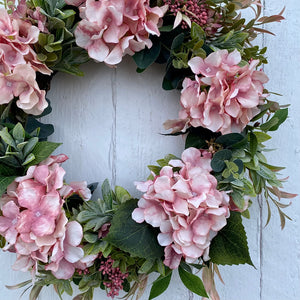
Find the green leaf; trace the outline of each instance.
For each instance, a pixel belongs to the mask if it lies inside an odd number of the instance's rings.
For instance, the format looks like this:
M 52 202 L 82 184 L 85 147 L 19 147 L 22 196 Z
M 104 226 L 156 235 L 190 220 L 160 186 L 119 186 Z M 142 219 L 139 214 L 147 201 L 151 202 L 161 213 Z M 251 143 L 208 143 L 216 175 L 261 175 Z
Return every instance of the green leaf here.
M 5 237 L 4 237 L 0 235 L 0 248 L 3 248 L 5 246 L 6 242 Z
M 32 153 L 30 153 L 26 158 L 24 162 L 21 164 L 24 166 L 28 164 L 34 160 L 35 158 L 34 154 Z
M 181 46 L 184 40 L 185 34 L 183 33 L 181 33 L 175 37 L 172 43 L 171 48 L 172 50 L 176 49 Z
M 40 293 L 43 287 L 44 286 L 34 285 L 31 290 L 29 297 L 29 300 L 37 300 Z
M 104 241 L 98 240 L 96 243 L 92 244 L 86 244 L 83 248 L 85 255 L 96 255 L 100 253 L 100 252 L 104 253 L 109 246 L 109 244 L 108 243 Z
M 161 171 L 162 167 L 153 165 L 148 165 L 148 169 L 154 173 L 154 174 L 159 175 L 160 171 Z
M 18 142 L 16 143 L 20 143 L 24 142 L 25 136 L 25 131 L 22 125 L 20 124 L 22 123 L 17 123 L 14 128 L 12 134 L 13 134 L 13 138 Z
M 38 142 L 32 151 L 32 153 L 35 157 L 35 158 L 28 166 L 36 165 L 42 161 L 50 156 L 55 149 L 61 145 L 61 143 L 56 143 L 45 141 L 41 142 Z
M 250 132 L 249 137 L 250 135 L 250 152 L 253 157 L 255 155 L 257 151 L 258 143 L 256 135 L 254 133 Z
M 205 290 L 202 280 L 197 276 L 186 271 L 180 266 L 179 265 L 178 272 L 179 270 L 179 275 L 183 283 L 189 290 L 198 295 L 204 297 L 208 298 L 208 296 Z
M 136 52 L 133 56 L 133 58 L 135 62 L 139 69 L 145 69 L 155 62 L 158 57 L 160 53 L 161 47 L 161 43 L 159 42 L 153 41 L 153 45 L 150 49 L 146 48 L 143 50 L 139 52 Z
M 193 22 L 191 26 L 191 37 L 192 39 L 201 40 L 205 39 L 205 33 L 203 29 L 202 30 L 201 26 Z
M 7 144 L 12 147 L 16 149 L 16 145 L 14 140 L 12 136 L 9 134 L 8 129 L 9 128 L 5 127 L 0 131 L 0 136 L 6 144 Z
M 91 200 L 85 203 L 84 204 L 82 211 L 78 214 L 77 219 L 78 222 L 86 224 L 84 226 L 84 230 L 86 231 L 92 229 L 94 230 L 92 231 L 97 231 L 106 223 L 110 222 L 112 215 L 111 209 L 112 209 L 111 203 L 106 203 L 100 199 L 96 200 Z
M 0 196 L 4 194 L 8 185 L 12 183 L 17 176 L 8 176 L 10 177 L 0 175 Z
M 222 135 L 215 140 L 216 143 L 219 144 L 223 145 L 223 147 L 230 147 L 240 142 L 245 138 L 244 135 L 237 133 L 232 133 L 228 134 Z
M 244 207 L 245 202 L 243 193 L 239 191 L 235 190 L 229 195 L 231 196 L 234 203 L 238 208 L 243 209 Z
M 92 244 L 96 242 L 98 240 L 98 236 L 97 234 L 93 234 L 93 233 L 88 232 L 84 234 L 84 238 L 87 242 Z
M 113 191 L 111 189 L 108 179 L 106 179 L 103 183 L 101 187 L 102 195 L 104 201 L 108 206 L 112 206 L 113 201 L 115 197 Z
M 187 136 L 185 146 L 186 149 L 190 147 L 194 147 L 198 149 L 201 149 L 207 146 L 207 145 L 206 141 L 197 135 L 198 134 L 192 133 L 190 132 Z
M 25 157 L 31 152 L 38 142 L 38 138 L 36 137 L 32 137 L 34 138 L 29 139 L 23 150 L 23 154 Z
M 162 294 L 168 287 L 169 286 L 172 274 L 172 271 L 171 271 L 165 276 L 159 276 L 153 283 L 148 300 L 150 300 L 155 298 Z
M 257 139 L 258 143 L 262 143 L 266 141 L 271 139 L 271 136 L 263 132 L 254 132 L 255 135 Z
M 116 200 L 120 203 L 124 203 L 129 200 L 132 199 L 132 198 L 128 191 L 122 187 L 120 186 L 116 186 L 115 189 Z
M 226 167 L 225 160 L 230 160 L 232 157 L 232 152 L 226 148 L 215 153 L 212 159 L 211 164 L 212 169 L 216 172 L 220 172 Z
M 140 268 L 139 267 L 138 273 L 143 274 L 148 273 L 151 269 L 153 266 L 155 262 L 156 261 L 150 260 L 145 260 L 145 261 Z
M 227 225 L 223 229 L 219 231 L 216 237 L 212 240 L 210 248 L 209 256 L 211 257 L 211 262 L 222 265 L 233 265 L 244 264 L 246 263 L 253 266 L 249 253 L 246 233 L 243 226 L 242 221 L 241 214 L 237 212 L 231 212 L 230 218 L 227 221 Z
M 260 126 L 261 130 L 265 131 L 276 131 L 283 122 L 287 119 L 288 115 L 288 108 L 283 109 L 277 110 L 269 121 L 265 123 Z
M 158 244 L 157 239 L 157 234 L 153 228 L 145 222 L 141 224 L 135 222 L 132 218 L 132 214 L 133 210 L 137 207 L 137 200 L 132 199 L 119 206 L 111 222 L 111 226 L 108 235 L 103 239 L 124 251 L 129 252 L 131 256 L 135 256 L 148 259 L 152 259 L 161 258 L 163 255 L 163 248 Z

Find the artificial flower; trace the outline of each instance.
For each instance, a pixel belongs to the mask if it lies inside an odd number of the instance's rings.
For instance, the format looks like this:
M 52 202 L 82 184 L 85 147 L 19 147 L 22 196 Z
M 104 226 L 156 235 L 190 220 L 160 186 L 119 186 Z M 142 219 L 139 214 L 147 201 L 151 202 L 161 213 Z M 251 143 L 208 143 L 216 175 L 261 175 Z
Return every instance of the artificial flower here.
M 166 129 L 174 128 L 172 132 L 185 131 L 188 126 L 197 127 L 201 126 L 216 132 L 220 132 L 223 134 L 234 132 L 241 132 L 254 116 L 260 112 L 258 107 L 266 95 L 263 94 L 264 84 L 269 80 L 263 71 L 256 71 L 259 60 L 252 60 L 250 63 L 243 66 L 238 66 L 242 59 L 240 53 L 236 50 L 230 53 L 226 50 L 220 50 L 210 54 L 207 58 L 194 57 L 189 62 L 189 66 L 196 75 L 194 80 L 186 78 L 183 83 L 183 88 L 181 92 L 181 104 L 182 108 L 179 113 L 179 120 L 167 120 L 164 125 Z
M 98 61 L 113 65 L 118 64 L 122 59 L 125 54 L 133 55 L 136 52 L 140 51 L 146 47 L 151 49 L 152 43 L 149 37 L 150 34 L 159 36 L 159 32 L 158 27 L 161 19 L 166 11 L 166 7 L 149 7 L 149 0 L 123 0 L 103 1 L 87 0 L 80 8 L 82 19 L 75 30 L 76 42 L 77 44 L 88 51 L 90 57 Z M 76 0 L 75 5 L 80 4 Z
M 177 160 L 171 160 L 168 165 L 162 168 L 159 175 L 146 183 L 147 189 L 138 203 L 138 207 L 132 212 L 132 217 L 136 222 L 141 223 L 144 221 L 150 224 L 154 227 L 160 227 L 160 232 L 158 236 L 158 241 L 160 245 L 165 247 L 165 257 L 164 264 L 173 269 L 177 268 L 180 262 L 182 257 L 189 263 L 193 262 L 202 255 L 205 260 L 209 258 L 208 254 L 211 239 L 216 235 L 216 233 L 226 225 L 226 219 L 229 215 L 229 196 L 224 192 L 217 191 L 217 181 L 214 176 L 210 174 L 212 170 L 210 166 L 211 158 L 211 154 L 204 150 L 199 150 L 195 148 L 188 148 L 182 154 L 181 161 Z M 173 170 L 173 166 L 180 167 L 180 172 L 174 172 Z M 145 192 L 145 186 L 139 184 Z

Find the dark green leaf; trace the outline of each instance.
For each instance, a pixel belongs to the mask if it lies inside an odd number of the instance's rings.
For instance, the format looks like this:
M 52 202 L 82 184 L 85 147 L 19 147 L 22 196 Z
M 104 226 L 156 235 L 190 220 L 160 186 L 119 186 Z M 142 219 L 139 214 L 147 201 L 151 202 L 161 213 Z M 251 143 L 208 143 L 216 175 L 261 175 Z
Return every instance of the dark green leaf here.
M 135 222 L 132 218 L 132 214 L 133 210 L 137 207 L 137 200 L 132 199 L 119 206 L 111 222 L 111 225 L 109 233 L 106 237 L 105 240 L 124 251 L 129 252 L 133 256 L 149 259 L 154 259 L 163 257 L 163 248 L 158 244 L 157 239 L 157 235 L 154 229 L 149 225 L 145 222 L 141 224 Z
M 183 33 L 181 33 L 175 37 L 172 43 L 171 48 L 173 50 L 181 46 L 184 40 L 185 34 Z
M 3 248 L 5 246 L 6 242 L 5 237 L 4 237 L 0 235 L 0 248 Z
M 12 176 L 6 177 L 8 176 L 1 176 L 0 174 L 0 196 L 4 194 L 8 185 L 12 183 L 16 177 L 17 176 Z
M 215 142 L 224 146 L 225 148 L 230 147 L 237 143 L 241 142 L 245 137 L 241 134 L 237 133 L 232 133 L 228 134 L 222 135 L 221 136 L 217 138 Z
M 189 290 L 198 295 L 203 297 L 207 297 L 208 299 L 208 296 L 205 290 L 202 280 L 197 276 L 186 271 L 181 267 L 179 265 L 178 272 L 179 270 L 179 275 L 183 283 Z
M 155 62 L 158 57 L 160 53 L 161 48 L 161 44 L 158 40 L 153 41 L 153 45 L 150 49 L 146 48 L 139 52 L 136 52 L 133 56 L 133 58 L 135 62 L 139 69 L 145 69 Z
M 253 266 L 249 253 L 246 233 L 243 226 L 242 221 L 241 214 L 237 212 L 231 212 L 230 218 L 227 221 L 227 225 L 221 230 L 219 232 L 216 237 L 212 240 L 210 248 L 209 256 L 211 257 L 211 262 L 222 265 L 233 265 L 244 264 L 246 263 Z
M 165 276 L 159 276 L 153 283 L 148 300 L 154 299 L 155 298 L 162 294 L 168 287 L 171 279 L 172 273 L 172 271 L 171 271 Z
M 54 129 L 53 125 L 49 124 L 44 124 L 36 120 L 34 117 L 30 116 L 29 115 L 26 126 L 26 131 L 30 133 L 35 131 L 38 128 L 40 128 L 39 135 L 39 140 L 46 140 L 48 136 L 49 136 L 54 133 Z
M 206 141 L 200 138 L 197 134 L 190 132 L 187 136 L 185 146 L 186 149 L 190 147 L 194 147 L 198 149 L 201 149 L 206 147 L 207 145 Z

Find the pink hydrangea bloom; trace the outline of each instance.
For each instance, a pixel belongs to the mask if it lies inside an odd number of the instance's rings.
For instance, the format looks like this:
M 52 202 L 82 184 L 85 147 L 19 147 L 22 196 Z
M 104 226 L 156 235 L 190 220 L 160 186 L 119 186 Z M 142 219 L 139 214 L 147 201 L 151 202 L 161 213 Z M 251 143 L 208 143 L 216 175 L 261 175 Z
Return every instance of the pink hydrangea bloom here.
M 139 223 L 145 221 L 155 227 L 160 227 L 160 232 L 158 236 L 158 241 L 160 245 L 165 247 L 165 257 L 164 264 L 173 269 L 177 268 L 180 262 L 182 257 L 188 262 L 192 262 L 202 256 L 207 260 L 211 240 L 217 233 L 221 229 L 226 225 L 226 219 L 229 215 L 229 196 L 224 192 L 217 191 L 217 181 L 215 177 L 209 173 L 213 170 L 210 168 L 211 154 L 204 150 L 199 150 L 195 148 L 188 148 L 183 152 L 181 161 L 177 160 L 171 160 L 168 166 L 163 167 L 159 175 L 142 186 L 142 192 L 147 185 L 147 190 L 138 203 L 138 207 L 133 211 L 132 216 L 135 221 Z M 172 166 L 180 167 L 180 172 L 174 172 Z
M 80 47 L 85 48 L 88 52 L 90 57 L 98 61 L 113 65 L 118 64 L 122 59 L 125 54 L 132 55 L 146 47 L 150 48 L 153 44 L 149 38 L 149 34 L 151 34 L 159 36 L 158 26 L 166 10 L 166 7 L 155 7 L 151 8 L 149 4 L 149 0 L 105 0 L 101 1 L 91 0 L 87 0 L 80 8 L 82 19 L 75 30 L 76 42 Z M 82 1 L 68 1 L 78 6 Z
M 16 178 L 14 182 L 7 187 L 7 194 L 3 195 L 0 202 L 1 204 L 2 216 L 0 216 L 0 234 L 4 236 L 8 243 L 4 249 L 17 253 L 17 259 L 12 268 L 25 271 L 31 268 L 35 271 L 38 261 L 48 264 L 49 267 L 59 278 L 73 275 L 75 268 L 75 263 L 80 263 L 87 266 L 92 258 L 81 261 L 83 258 L 83 250 L 79 247 L 82 237 L 82 228 L 78 222 L 69 222 L 62 208 L 64 201 L 61 195 L 61 190 L 64 186 L 63 179 L 65 172 L 61 165 L 67 158 L 66 154 L 65 155 L 51 156 L 38 165 L 29 167 L 26 175 L 21 177 Z M 72 185 L 73 192 L 84 193 L 88 193 L 85 191 L 86 183 L 77 183 Z
M 186 78 L 183 83 L 183 88 L 181 92 L 181 109 L 178 120 L 169 120 L 164 124 L 166 129 L 173 128 L 174 132 L 182 130 L 183 131 L 190 126 L 196 127 L 201 126 L 209 129 L 215 132 L 220 132 L 223 134 L 234 132 L 241 132 L 254 116 L 260 112 L 257 106 L 261 104 L 261 99 L 265 96 L 263 93 L 263 84 L 267 82 L 268 78 L 263 71 L 256 71 L 259 60 L 254 60 L 242 67 L 238 65 L 241 61 L 241 54 L 236 50 L 230 53 L 226 50 L 220 50 L 211 54 L 206 58 L 194 57 L 189 62 L 189 66 L 196 75 L 194 81 Z M 209 88 L 203 90 L 205 87 Z
M 62 239 L 58 240 L 54 246 L 51 258 L 51 263 L 44 268 L 47 270 L 51 270 L 53 274 L 56 278 L 63 279 L 67 279 L 71 278 L 75 271 L 75 263 L 79 262 L 84 256 L 84 252 L 82 248 L 77 246 L 79 246 L 83 236 L 83 231 L 81 225 L 75 221 L 67 223 L 65 235 Z
M 0 104 L 7 104 L 17 96 L 17 106 L 27 113 L 36 115 L 41 114 L 48 104 L 45 98 L 45 91 L 41 91 L 36 81 L 36 71 L 49 75 L 51 74 L 51 70 L 44 64 L 39 61 L 32 47 L 38 41 L 39 29 L 28 22 L 21 19 L 17 13 L 9 15 L 4 8 L 0 8 Z

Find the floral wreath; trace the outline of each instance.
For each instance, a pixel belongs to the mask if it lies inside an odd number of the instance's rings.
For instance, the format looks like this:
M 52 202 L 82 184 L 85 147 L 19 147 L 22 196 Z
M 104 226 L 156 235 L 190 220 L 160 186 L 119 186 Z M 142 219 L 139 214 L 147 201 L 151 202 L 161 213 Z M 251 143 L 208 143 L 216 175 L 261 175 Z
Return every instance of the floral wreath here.
M 270 33 L 259 26 L 266 23 L 282 21 L 282 12 L 277 15 L 261 17 L 262 6 L 259 0 L 66 0 L 21 0 L 4 2 L 0 11 L 0 106 L 1 110 L 0 157 L 0 229 L 2 250 L 17 253 L 13 270 L 30 271 L 33 279 L 14 286 L 31 288 L 30 299 L 36 299 L 44 286 L 53 285 L 60 298 L 63 293 L 73 295 L 72 284 L 77 285 L 81 293 L 73 299 L 93 299 L 93 291 L 98 288 L 105 289 L 108 297 L 114 298 L 123 289 L 126 299 L 137 295 L 138 299 L 145 290 L 149 273 L 157 273 L 158 277 L 152 284 L 149 300 L 159 296 L 168 288 L 173 270 L 177 269 L 184 285 L 194 293 L 208 299 L 219 299 L 214 282 L 214 274 L 220 275 L 217 265 L 248 264 L 253 265 L 249 254 L 246 234 L 242 222 L 242 217 L 249 218 L 250 199 L 263 193 L 268 209 L 267 224 L 270 219 L 270 203 L 277 207 L 283 229 L 287 217 L 282 209 L 289 205 L 281 202 L 281 198 L 292 198 L 297 195 L 282 191 L 282 180 L 276 175 L 282 168 L 269 164 L 264 154 L 265 144 L 271 137 L 268 133 L 277 130 L 288 116 L 288 109 L 269 99 L 272 93 L 263 86 L 269 79 L 260 66 L 267 63 L 265 55 L 267 49 L 252 45 L 252 41 L 261 33 Z M 151 174 L 145 182 L 136 182 L 137 189 L 143 193 L 139 199 L 134 199 L 124 188 L 117 186 L 112 190 L 107 180 L 102 185 L 102 199 L 93 199 L 92 194 L 98 185 L 84 182 L 64 183 L 65 172 L 61 165 L 68 159 L 66 155 L 50 155 L 60 145 L 46 140 L 54 130 L 52 125 L 42 123 L 37 120 L 51 112 L 50 100 L 45 97 L 52 78 L 58 71 L 83 76 L 79 66 L 92 59 L 115 67 L 127 53 L 132 56 L 140 73 L 155 62 L 167 65 L 162 85 L 165 90 L 181 89 L 179 116 L 177 120 L 167 120 L 164 124 L 166 130 L 173 129 L 168 135 L 184 135 L 187 139 L 180 159 L 170 154 L 149 167 Z M 252 8 L 255 17 L 248 21 L 241 17 L 240 11 Z M 194 273 L 202 271 L 202 280 Z

